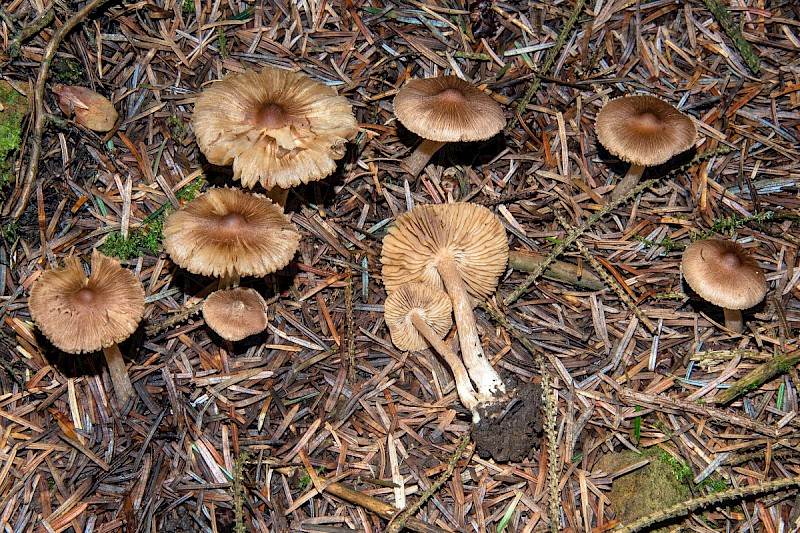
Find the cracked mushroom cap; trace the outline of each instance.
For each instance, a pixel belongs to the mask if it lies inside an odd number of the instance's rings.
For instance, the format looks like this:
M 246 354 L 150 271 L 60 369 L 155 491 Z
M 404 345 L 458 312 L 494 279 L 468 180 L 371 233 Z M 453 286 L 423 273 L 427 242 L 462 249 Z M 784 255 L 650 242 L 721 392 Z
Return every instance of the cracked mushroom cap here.
M 669 103 L 657 97 L 648 95 L 629 95 L 610 100 L 597 114 L 595 127 L 598 140 L 611 154 L 633 164 L 648 167 L 662 164 L 676 155 L 690 149 L 695 144 L 696 128 L 692 120 Z
M 217 165 L 233 165 L 234 178 L 241 180 L 243 186 L 252 188 L 258 182 L 267 189 L 277 186 L 287 189 L 300 184 L 323 179 L 335 170 L 337 161 L 345 155 L 345 144 L 357 134 L 357 124 L 350 104 L 333 89 L 298 73 L 267 66 L 260 72 L 248 71 L 238 74 L 231 74 L 204 90 L 196 100 L 192 122 L 199 147 L 210 163 Z
M 262 296 L 254 289 L 238 287 L 233 289 L 223 290 L 218 290 L 207 297 L 203 306 L 203 314 L 206 324 L 223 338 L 230 341 L 238 341 L 255 334 L 262 332 L 267 326 L 267 314 L 266 303 Z
M 471 296 L 478 299 L 483 299 L 495 291 L 500 277 L 505 270 L 508 260 L 508 244 L 504 227 L 496 215 L 484 206 L 462 202 L 453 204 L 419 205 L 411 211 L 401 214 L 384 239 L 381 260 L 383 264 L 382 275 L 387 292 L 391 293 L 405 283 L 420 282 L 442 289 L 443 283 L 436 268 L 437 262 L 451 256 Z
M 396 116 L 407 129 L 425 139 L 441 142 L 479 141 L 491 138 L 504 128 L 506 123 L 502 108 L 488 95 L 470 83 L 456 76 L 441 76 L 441 77 L 411 80 L 400 89 L 394 99 L 394 111 Z
M 440 338 L 444 337 L 452 327 L 452 306 L 449 295 L 438 288 L 422 283 L 408 283 L 401 286 L 387 296 L 384 306 L 384 318 L 389 329 L 392 341 L 400 350 L 417 351 L 427 349 L 429 345 L 425 338 L 419 332 L 412 322 L 411 315 L 414 311 L 429 325 Z
M 87 279 L 81 260 L 74 256 L 66 257 L 64 267 L 52 269 L 42 273 L 31 288 L 29 302 L 31 316 L 43 334 L 57 347 L 66 353 L 81 353 L 97 351 L 123 341 L 135 331 L 144 313 L 144 291 L 141 283 L 134 273 L 122 267 L 116 260 L 94 251 L 91 260 L 91 272 Z
M 164 224 L 164 247 L 176 264 L 196 274 L 220 277 L 235 273 L 240 275 L 261 277 L 287 266 L 299 245 L 300 235 L 281 208 L 262 195 L 243 192 L 239 189 L 215 188 L 187 203 L 180 209 L 167 217 Z
M 765 297 L 767 289 L 765 274 L 756 261 L 740 244 L 729 240 L 708 239 L 694 242 L 687 247 L 683 255 L 681 269 L 684 279 L 695 292 L 706 301 L 723 308 L 739 310 L 747 309 L 756 305 Z

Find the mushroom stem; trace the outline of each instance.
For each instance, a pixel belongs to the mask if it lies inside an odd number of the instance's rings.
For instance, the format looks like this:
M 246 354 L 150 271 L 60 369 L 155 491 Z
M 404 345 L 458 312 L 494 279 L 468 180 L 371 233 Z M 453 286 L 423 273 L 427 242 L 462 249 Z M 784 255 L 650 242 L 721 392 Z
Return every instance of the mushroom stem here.
M 230 289 L 238 287 L 240 282 L 240 276 L 238 272 L 234 269 L 233 269 L 219 278 L 218 289 L 221 290 Z
M 418 176 L 432 157 L 445 143 L 426 139 L 423 139 L 423 142 L 402 162 L 408 172 L 414 177 Z
M 129 398 L 133 397 L 135 393 L 127 371 L 125 361 L 116 343 L 103 349 L 110 375 L 118 402 L 121 408 L 127 402 Z
M 466 368 L 461 360 L 456 354 L 434 331 L 431 327 L 420 315 L 418 310 L 414 309 L 409 315 L 412 323 L 419 332 L 446 362 L 452 371 L 455 381 L 458 394 L 462 404 L 473 412 L 474 417 L 478 417 L 477 412 L 475 408 L 478 402 Z
M 723 308 L 724 313 L 725 327 L 730 330 L 738 334 L 743 333 L 744 329 L 743 315 L 741 310 Z
M 627 173 L 619 182 L 611 193 L 611 201 L 615 201 L 623 196 L 638 184 L 643 174 L 645 167 L 641 165 L 631 164 L 631 165 Z
M 285 208 L 288 197 L 289 191 L 291 189 L 275 186 L 268 190 L 266 196 L 271 199 L 274 203 L 279 205 Z
M 443 257 L 437 264 L 437 270 L 444 283 L 446 289 L 452 300 L 454 316 L 459 336 L 459 340 L 463 359 L 470 376 L 475 383 L 480 396 L 488 398 L 504 394 L 505 388 L 503 381 L 499 375 L 493 368 L 485 355 L 478 335 L 476 323 L 469 297 L 465 284 L 457 270 L 455 263 L 451 257 Z

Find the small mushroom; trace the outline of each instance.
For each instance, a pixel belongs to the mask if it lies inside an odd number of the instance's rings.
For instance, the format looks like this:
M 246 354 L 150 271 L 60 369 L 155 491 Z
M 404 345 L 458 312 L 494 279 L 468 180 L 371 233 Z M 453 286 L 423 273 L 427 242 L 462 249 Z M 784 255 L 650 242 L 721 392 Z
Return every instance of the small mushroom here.
M 64 267 L 48 270 L 39 277 L 31 288 L 29 302 L 31 316 L 44 335 L 58 348 L 65 352 L 75 354 L 95 351 L 102 349 L 106 359 L 117 399 L 122 406 L 135 394 L 118 344 L 128 338 L 135 330 L 144 313 L 144 292 L 141 282 L 132 272 L 122 267 L 116 260 L 94 251 L 91 260 L 91 272 L 88 278 L 79 259 L 74 256 L 67 257 Z
M 233 165 L 234 179 L 240 180 L 243 186 L 251 188 L 257 183 L 270 190 L 279 204 L 284 205 L 288 189 L 300 184 L 323 179 L 335 170 L 337 161 L 345 155 L 345 144 L 357 134 L 357 124 L 350 104 L 333 89 L 298 73 L 268 66 L 260 72 L 250 71 L 231 75 L 205 89 L 196 100 L 192 122 L 199 147 L 210 163 L 217 165 Z
M 267 326 L 267 316 L 266 303 L 261 295 L 255 289 L 238 287 L 236 288 L 216 291 L 207 297 L 203 305 L 203 316 L 207 325 L 224 339 L 228 341 L 238 341 L 255 334 L 262 332 Z
M 473 419 L 477 422 L 479 416 L 475 408 L 479 402 L 464 364 L 458 356 L 442 339 L 452 327 L 452 306 L 448 294 L 435 287 L 422 283 L 413 282 L 402 285 L 388 295 L 384 305 L 384 317 L 394 344 L 401 350 L 416 351 L 427 349 L 429 345 L 435 349 L 448 365 L 453 373 L 459 398 L 464 405 L 473 412 Z
M 598 140 L 610 153 L 631 164 L 626 176 L 618 183 L 611 196 L 612 201 L 621 197 L 637 185 L 646 167 L 663 164 L 676 155 L 688 150 L 694 145 L 696 137 L 696 128 L 692 120 L 672 105 L 657 97 L 649 95 L 629 95 L 610 100 L 597 114 L 595 127 Z
M 411 176 L 417 176 L 436 152 L 447 142 L 477 141 L 490 139 L 504 128 L 506 123 L 502 108 L 485 93 L 470 83 L 456 76 L 451 75 L 432 78 L 411 80 L 398 91 L 393 102 L 395 115 L 406 128 L 424 139 L 415 151 L 403 162 Z
M 118 118 L 118 114 L 112 102 L 103 96 L 85 87 L 56 84 L 52 89 L 53 93 L 57 95 L 57 103 L 62 112 L 69 117 L 74 115 L 76 122 L 91 130 L 99 132 L 109 132 L 114 126 Z
M 187 203 L 180 209 L 167 217 L 164 224 L 164 246 L 175 263 L 196 274 L 220 277 L 220 289 L 237 286 L 241 275 L 263 277 L 287 265 L 295 254 L 301 237 L 288 217 L 281 208 L 263 195 L 247 193 L 237 189 L 213 188 L 201 196 Z
M 681 269 L 684 278 L 691 288 L 705 300 L 724 309 L 725 327 L 736 333 L 742 333 L 744 329 L 742 310 L 755 306 L 765 297 L 767 289 L 765 274 L 756 261 L 741 245 L 733 241 L 712 239 L 693 242 L 685 249 L 682 260 Z
M 506 234 L 501 222 L 490 210 L 480 205 L 464 203 L 437 205 L 421 205 L 399 216 L 383 241 L 381 260 L 383 264 L 382 275 L 387 292 L 391 293 L 405 283 L 417 281 L 445 289 L 451 298 L 464 362 L 480 396 L 487 398 L 495 396 L 500 397 L 505 391 L 505 385 L 484 354 L 473 313 L 473 298 L 484 298 L 496 290 L 500 275 L 505 271 L 508 258 L 508 247 Z

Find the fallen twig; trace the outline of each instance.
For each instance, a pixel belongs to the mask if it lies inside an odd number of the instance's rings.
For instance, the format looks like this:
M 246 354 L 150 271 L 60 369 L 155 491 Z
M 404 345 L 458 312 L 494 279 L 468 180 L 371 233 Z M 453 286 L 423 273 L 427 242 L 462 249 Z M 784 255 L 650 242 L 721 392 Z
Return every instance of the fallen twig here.
M 760 70 L 760 61 L 758 57 L 748 41 L 744 37 L 741 31 L 731 17 L 727 7 L 717 0 L 703 0 L 703 2 L 739 51 L 748 67 L 754 74 L 758 74 Z
M 731 387 L 714 398 L 714 403 L 719 404 L 726 404 L 730 402 L 746 391 L 753 390 L 765 382 L 795 366 L 800 362 L 800 350 L 796 350 L 784 355 L 777 355 L 771 360 L 755 368 L 731 386 Z
M 592 290 L 602 290 L 605 286 L 602 280 L 587 269 L 583 269 L 570 263 L 556 260 L 549 265 L 542 275 L 547 278 L 556 280 Z M 539 264 L 547 259 L 547 254 L 526 250 L 518 250 L 509 252 L 509 265 L 512 269 L 529 272 L 537 269 Z

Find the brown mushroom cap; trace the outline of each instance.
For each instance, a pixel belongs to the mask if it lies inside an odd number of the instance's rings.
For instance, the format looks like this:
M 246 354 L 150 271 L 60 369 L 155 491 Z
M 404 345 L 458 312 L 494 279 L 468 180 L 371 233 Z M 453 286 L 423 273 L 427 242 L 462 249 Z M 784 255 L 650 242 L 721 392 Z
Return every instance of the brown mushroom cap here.
M 709 239 L 694 242 L 687 247 L 683 255 L 681 267 L 684 278 L 692 289 L 701 297 L 707 301 L 722 308 L 740 310 L 750 308 L 762 301 L 766 294 L 767 289 L 765 275 L 755 259 L 738 243 L 726 240 Z
M 259 182 L 266 188 L 280 187 L 287 188 L 324 178 L 335 170 L 337 161 L 345 155 L 345 143 L 357 134 L 357 124 L 350 104 L 333 89 L 298 73 L 267 66 L 261 72 L 249 71 L 238 74 L 231 74 L 203 91 L 197 99 L 192 120 L 197 141 L 202 152 L 213 165 L 233 165 L 234 178 L 241 180 L 243 186 L 252 187 Z
M 657 97 L 648 95 L 629 95 L 610 100 L 597 114 L 595 127 L 598 140 L 610 153 L 627 162 L 645 167 L 663 164 L 674 156 L 691 148 L 694 144 L 696 136 L 696 127 L 691 119 L 669 103 Z
M 397 117 L 407 129 L 426 139 L 441 142 L 478 141 L 491 138 L 504 128 L 506 123 L 503 112 L 499 105 L 485 93 L 469 83 L 456 76 L 441 76 L 441 77 L 411 80 L 400 89 L 394 99 L 394 110 Z
M 401 350 L 418 351 L 428 348 L 429 344 L 413 324 L 410 316 L 412 312 L 417 312 L 422 320 L 428 324 L 440 338 L 444 337 L 452 327 L 452 305 L 448 294 L 438 288 L 421 283 L 409 283 L 403 285 L 387 296 L 384 306 L 384 318 L 389 329 L 393 343 Z
M 435 205 L 419 205 L 411 211 L 401 214 L 384 239 L 381 260 L 383 264 L 382 275 L 387 292 L 392 292 L 405 283 L 417 281 L 442 289 L 443 283 L 435 266 L 440 259 L 449 256 L 453 258 L 457 269 L 471 296 L 481 299 L 495 291 L 500 276 L 505 270 L 508 259 L 508 245 L 505 230 L 497 216 L 488 209 L 477 204 L 455 203 Z
M 281 208 L 262 195 L 249 193 L 237 189 L 215 188 L 187 203 L 180 209 L 167 217 L 164 224 L 164 245 L 174 262 L 192 272 L 203 275 L 220 277 L 232 274 L 261 277 L 284 267 L 292 258 L 299 244 L 300 235 Z
M 267 314 L 266 303 L 262 296 L 254 289 L 238 287 L 233 289 L 223 290 L 218 290 L 207 297 L 203 306 L 203 314 L 206 324 L 223 338 L 230 341 L 238 341 L 255 334 L 262 332 L 267 326 Z
M 91 273 L 87 278 L 80 260 L 74 256 L 66 258 L 64 267 L 49 270 L 41 274 L 31 288 L 29 302 L 31 316 L 44 335 L 58 348 L 69 353 L 81 353 L 94 351 L 111 346 L 128 338 L 135 330 L 144 313 L 144 291 L 141 283 L 134 273 L 122 267 L 116 260 L 94 251 L 91 260 Z

